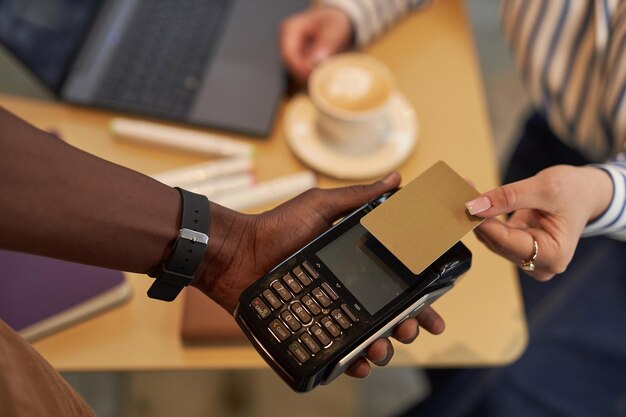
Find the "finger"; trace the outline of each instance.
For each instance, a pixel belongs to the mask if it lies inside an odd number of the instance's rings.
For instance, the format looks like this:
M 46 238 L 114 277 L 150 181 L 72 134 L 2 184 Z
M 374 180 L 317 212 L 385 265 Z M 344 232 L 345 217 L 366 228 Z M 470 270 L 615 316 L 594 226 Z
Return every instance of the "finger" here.
M 392 357 L 394 351 L 392 346 L 388 339 L 384 338 L 380 338 L 373 342 L 367 349 L 366 355 L 367 359 L 378 366 L 384 366 L 388 364 Z
M 349 376 L 357 378 L 365 378 L 370 375 L 371 371 L 371 367 L 367 360 L 363 358 L 360 358 L 352 364 L 348 368 L 345 372 Z
M 338 188 L 321 190 L 319 189 L 308 192 L 309 204 L 327 220 L 331 222 L 339 218 L 345 214 L 361 206 L 376 197 L 399 186 L 401 180 L 400 176 L 397 172 L 393 172 L 382 179 L 373 183 L 365 185 L 356 185 Z
M 485 245 L 488 249 L 498 255 L 506 258 L 511 261 L 513 261 L 506 256 L 506 255 L 499 250 L 499 249 L 491 240 L 484 236 L 484 235 L 479 228 L 475 228 L 474 232 L 479 241 Z M 487 221 L 491 220 L 492 219 L 488 219 Z
M 325 45 L 314 43 L 308 50 L 304 55 L 304 60 L 306 64 L 310 75 L 313 68 L 331 55 L 332 55 L 331 49 Z
M 442 333 L 445 329 L 445 322 L 441 316 L 431 307 L 427 305 L 417 317 L 417 320 L 420 326 L 432 334 L 437 335 Z
M 533 245 L 534 237 L 526 230 L 510 227 L 506 224 L 496 219 L 490 219 L 482 223 L 477 229 L 481 236 L 489 242 L 495 252 L 514 262 L 524 259 L 529 259 L 533 254 Z
M 272 247 L 276 255 L 282 254 L 286 257 L 294 248 L 301 247 L 327 229 L 337 220 L 381 194 L 398 186 L 400 181 L 400 175 L 394 172 L 383 179 L 368 185 L 360 185 L 331 189 L 311 189 L 272 209 L 265 216 L 267 221 L 263 223 L 263 228 L 268 230 L 279 231 L 281 235 L 280 239 L 274 239 L 264 244 Z M 299 224 L 300 228 L 297 233 L 289 233 L 285 235 L 284 231 L 285 223 Z
M 512 212 L 519 209 L 541 209 L 545 203 L 544 192 L 544 184 L 539 177 L 535 176 L 527 179 L 498 187 L 485 193 L 473 200 L 465 203 L 469 213 L 481 217 L 491 217 Z
M 503 257 L 519 267 L 521 267 L 522 260 L 530 259 L 533 256 L 534 252 L 531 242 L 531 253 L 527 256 L 519 256 L 512 253 L 511 249 L 501 242 L 495 239 L 492 234 L 483 233 L 482 230 L 476 229 L 475 233 L 478 239 L 493 252 Z M 530 275 L 542 281 L 551 278 L 554 274 L 548 274 L 536 265 L 536 269 L 534 272 L 526 271 L 526 274 Z M 495 219 L 488 219 L 494 221 L 493 223 L 498 227 Z
M 501 245 L 497 244 L 489 238 L 478 229 L 475 229 L 475 234 L 480 242 L 484 244 L 489 250 L 502 257 L 506 259 L 512 263 L 516 265 L 521 266 L 521 258 L 516 258 L 504 249 Z
M 400 323 L 394 330 L 393 337 L 400 342 L 404 344 L 410 344 L 416 339 L 419 334 L 419 328 L 418 321 L 413 318 L 408 318 Z
M 307 50 L 308 64 L 310 68 L 318 64 L 330 56 L 347 49 L 349 41 L 349 37 L 336 30 L 323 30 L 318 32 L 317 32 Z
M 310 70 L 307 59 L 304 54 L 308 36 L 309 26 L 304 19 L 299 14 L 286 20 L 281 26 L 280 43 L 280 48 L 282 59 L 290 73 L 299 81 L 303 81 L 308 77 Z
M 531 276 L 541 281 L 545 281 L 564 270 L 567 264 L 560 262 L 561 247 L 548 234 L 538 229 L 523 230 L 510 227 L 506 224 L 495 219 L 491 219 L 482 223 L 477 230 L 477 235 L 481 241 L 487 245 L 489 249 L 504 257 L 520 267 L 522 260 L 530 260 L 534 254 L 533 241 L 537 241 L 538 249 L 537 256 L 534 262 L 536 267 L 535 271 L 525 271 Z
M 534 210 L 530 209 L 521 209 L 514 212 L 506 221 L 507 226 L 509 227 L 521 229 L 526 229 L 539 227 L 536 217 L 537 216 L 533 216 Z

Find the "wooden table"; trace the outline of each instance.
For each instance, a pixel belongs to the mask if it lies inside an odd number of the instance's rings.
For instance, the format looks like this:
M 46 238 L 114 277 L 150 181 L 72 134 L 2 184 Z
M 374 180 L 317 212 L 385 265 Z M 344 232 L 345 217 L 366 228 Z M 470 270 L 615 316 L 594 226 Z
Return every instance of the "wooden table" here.
M 395 75 L 400 89 L 413 105 L 419 118 L 419 138 L 415 152 L 399 170 L 406 183 L 438 160 L 444 160 L 465 177 L 473 180 L 479 190 L 490 189 L 498 184 L 497 165 L 493 150 L 486 107 L 473 39 L 463 3 L 459 0 L 445 0 L 413 15 L 403 21 L 366 51 L 387 63 Z M 135 294 L 129 303 L 36 343 L 35 348 L 59 370 L 242 369 L 266 367 L 251 346 L 184 347 L 179 337 L 181 302 L 165 303 L 148 299 L 144 293 L 152 281 L 145 276 L 129 274 Z M 447 328 L 443 335 L 434 337 L 424 332 L 413 345 L 402 346 L 398 344 L 392 366 L 486 366 L 510 363 L 520 356 L 527 344 L 527 329 L 514 266 L 488 251 L 471 234 L 463 240 L 473 253 L 473 266 L 456 288 L 436 303 L 437 310 L 446 318 Z M 71 145 L 147 174 L 203 161 L 202 157 L 150 148 L 117 141 L 108 131 L 107 124 L 115 114 L 48 102 L 40 102 L 0 95 L 0 104 L 41 128 L 58 130 Z M 257 148 L 256 175 L 263 180 L 307 169 L 292 154 L 285 143 L 281 122 L 285 101 L 270 139 L 264 141 L 233 135 L 254 144 Z M 319 183 L 322 188 L 346 184 L 320 175 Z

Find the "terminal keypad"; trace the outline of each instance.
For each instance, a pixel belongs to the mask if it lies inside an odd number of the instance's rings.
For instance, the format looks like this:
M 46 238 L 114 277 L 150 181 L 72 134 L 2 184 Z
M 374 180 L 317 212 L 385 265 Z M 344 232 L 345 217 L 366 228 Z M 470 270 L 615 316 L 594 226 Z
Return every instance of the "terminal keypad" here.
M 306 260 L 278 279 L 272 282 L 269 288 L 265 288 L 251 303 L 251 307 L 261 319 L 268 321 L 267 329 L 280 343 L 284 343 L 285 348 L 299 364 L 304 364 L 328 347 L 357 321 L 357 317 L 331 286 Z

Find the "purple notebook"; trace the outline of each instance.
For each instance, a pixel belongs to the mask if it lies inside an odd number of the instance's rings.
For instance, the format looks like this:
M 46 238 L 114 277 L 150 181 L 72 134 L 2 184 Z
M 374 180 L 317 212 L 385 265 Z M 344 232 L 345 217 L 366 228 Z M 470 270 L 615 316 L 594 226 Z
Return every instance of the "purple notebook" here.
M 28 340 L 35 340 L 128 299 L 131 293 L 129 285 L 120 271 L 89 266 L 33 255 L 0 250 L 0 318 L 17 331 Z

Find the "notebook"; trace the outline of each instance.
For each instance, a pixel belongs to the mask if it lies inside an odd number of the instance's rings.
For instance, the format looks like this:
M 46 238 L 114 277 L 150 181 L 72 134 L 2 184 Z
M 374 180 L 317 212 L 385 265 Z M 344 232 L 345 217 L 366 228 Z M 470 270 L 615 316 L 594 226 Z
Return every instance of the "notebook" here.
M 83 265 L 35 255 L 0 250 L 0 318 L 19 333 L 27 340 L 34 341 L 128 300 L 131 294 L 131 289 L 122 272 L 108 269 Z
M 247 340 L 232 316 L 220 306 L 198 290 L 189 286 L 184 293 L 184 299 L 183 318 L 181 328 L 181 336 L 184 342 L 188 344 L 237 343 L 246 343 Z

